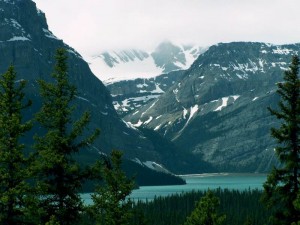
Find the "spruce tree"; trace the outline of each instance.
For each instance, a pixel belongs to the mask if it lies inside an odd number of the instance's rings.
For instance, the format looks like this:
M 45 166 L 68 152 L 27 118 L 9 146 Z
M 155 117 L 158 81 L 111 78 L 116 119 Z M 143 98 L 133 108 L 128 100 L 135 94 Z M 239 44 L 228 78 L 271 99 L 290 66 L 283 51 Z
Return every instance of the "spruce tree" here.
M 189 216 L 184 224 L 185 225 L 221 225 L 225 220 L 226 216 L 224 215 L 219 215 L 218 212 L 218 208 L 220 205 L 220 200 L 211 192 L 213 191 L 208 190 L 205 196 L 200 199 L 201 200 L 196 203 L 196 207 L 192 212 L 190 216 Z
M 283 224 L 289 225 L 300 220 L 300 211 L 295 208 L 294 202 L 296 199 L 299 191 L 300 179 L 300 139 L 300 91 L 299 68 L 299 60 L 298 56 L 294 56 L 288 70 L 284 74 L 284 81 L 278 84 L 278 89 L 277 91 L 281 98 L 279 102 L 279 110 L 269 109 L 272 115 L 273 115 L 282 122 L 279 128 L 271 128 L 271 135 L 278 141 L 278 146 L 275 150 L 281 165 L 279 168 L 274 167 L 267 179 L 264 185 L 264 192 L 263 201 L 266 203 L 267 207 L 273 210 L 274 214 L 272 218 L 274 224 Z
M 21 143 L 20 139 L 25 133 L 31 129 L 32 125 L 31 121 L 24 122 L 22 118 L 23 109 L 27 108 L 30 104 L 30 101 L 24 104 L 24 94 L 23 90 L 26 83 L 24 80 L 16 81 L 16 73 L 13 66 L 10 66 L 7 72 L 2 75 L 0 81 L 0 224 L 12 225 L 25 224 L 30 224 L 32 223 L 29 209 L 31 209 L 30 201 L 34 202 L 31 198 L 29 185 L 26 181 L 29 177 L 29 158 L 24 155 L 24 144 Z
M 130 225 L 133 215 L 133 211 L 131 199 L 127 199 L 134 187 L 134 183 L 133 179 L 127 178 L 121 167 L 122 161 L 122 152 L 114 150 L 111 153 L 111 160 L 105 160 L 103 164 L 101 165 L 102 171 L 101 175 L 104 183 L 98 187 L 96 189 L 95 193 L 92 195 L 93 205 L 91 208 L 92 214 L 98 224 L 107 225 Z
M 35 148 L 37 153 L 36 173 L 37 185 L 42 196 L 40 205 L 45 214 L 41 221 L 45 222 L 56 220 L 60 225 L 73 225 L 78 219 L 83 208 L 82 201 L 79 195 L 83 183 L 87 177 L 85 171 L 82 170 L 79 165 L 74 159 L 74 154 L 78 153 L 80 149 L 89 146 L 99 134 L 99 130 L 96 130 L 90 137 L 81 138 L 88 125 L 90 118 L 90 114 L 85 112 L 79 120 L 73 122 L 72 114 L 75 109 L 73 101 L 77 92 L 76 87 L 69 82 L 67 67 L 67 58 L 65 49 L 58 49 L 56 53 L 56 65 L 52 77 L 54 82 L 39 81 L 41 95 L 43 99 L 41 110 L 37 113 L 36 118 L 42 128 L 46 130 L 46 134 L 37 136 Z

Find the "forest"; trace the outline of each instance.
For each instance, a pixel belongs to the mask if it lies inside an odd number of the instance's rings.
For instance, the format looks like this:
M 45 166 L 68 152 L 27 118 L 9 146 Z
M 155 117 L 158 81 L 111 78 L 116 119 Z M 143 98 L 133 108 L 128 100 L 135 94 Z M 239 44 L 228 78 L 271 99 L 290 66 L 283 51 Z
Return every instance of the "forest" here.
M 260 225 L 267 224 L 271 213 L 264 206 L 261 201 L 262 191 L 256 190 L 249 190 L 241 191 L 224 189 L 226 190 L 218 189 L 211 192 L 221 201 L 217 211 L 218 215 L 226 215 L 225 221 L 221 224 L 228 225 L 234 225 L 253 224 Z M 139 202 L 135 204 L 134 208 L 142 211 L 148 224 L 165 225 L 171 224 L 174 225 L 184 224 L 187 217 L 191 214 L 195 207 L 197 202 L 204 196 L 206 195 L 206 192 L 195 192 L 185 193 L 178 195 L 174 195 L 167 197 L 157 197 L 154 201 L 148 202 Z
M 7 225 L 39 224 L 48 225 L 99 225 L 136 225 L 141 224 L 158 225 L 162 224 L 167 225 L 194 225 L 198 224 L 211 225 L 227 224 L 234 225 L 254 225 L 267 224 L 300 225 L 300 219 L 300 139 L 300 94 L 299 61 L 298 56 L 294 56 L 289 69 L 284 74 L 284 81 L 278 84 L 278 93 L 281 98 L 277 109 L 268 108 L 271 114 L 282 121 L 281 127 L 271 129 L 271 134 L 278 143 L 276 153 L 281 166 L 272 170 L 268 176 L 262 191 L 256 190 L 247 190 L 243 191 L 220 189 L 214 191 L 194 192 L 166 197 L 157 197 L 153 201 L 139 202 L 132 201 L 128 197 L 136 185 L 133 177 L 127 177 L 122 168 L 123 155 L 121 151 L 112 150 L 110 155 L 102 158 L 91 165 L 83 167 L 75 160 L 75 156 L 81 149 L 88 148 L 100 134 L 100 128 L 92 131 L 87 129 L 90 119 L 90 115 L 88 111 L 75 121 L 72 116 L 76 107 L 73 103 L 77 89 L 68 80 L 67 58 L 65 49 L 58 49 L 56 53 L 56 65 L 51 76 L 52 81 L 38 80 L 43 101 L 40 111 L 30 121 L 24 121 L 22 116 L 24 110 L 28 110 L 32 103 L 27 99 L 23 90 L 26 85 L 26 80 L 17 80 L 13 65 L 0 77 L 0 224 Z M 25 146 L 21 141 L 24 134 L 32 129 L 33 123 L 39 123 L 41 133 L 35 135 L 31 154 L 25 154 Z M 83 186 L 86 181 L 93 181 L 95 185 L 92 196 L 93 204 L 85 206 L 80 196 Z

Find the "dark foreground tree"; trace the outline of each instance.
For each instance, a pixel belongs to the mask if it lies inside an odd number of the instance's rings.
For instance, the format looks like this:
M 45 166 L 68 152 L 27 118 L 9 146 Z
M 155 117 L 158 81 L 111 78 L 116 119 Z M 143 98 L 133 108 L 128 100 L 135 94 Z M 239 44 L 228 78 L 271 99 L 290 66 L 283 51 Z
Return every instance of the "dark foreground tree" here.
M 106 225 L 129 225 L 131 220 L 133 211 L 132 207 L 132 203 L 130 199 L 127 199 L 134 187 L 134 183 L 133 179 L 127 178 L 125 174 L 121 169 L 122 157 L 122 152 L 113 150 L 111 154 L 110 161 L 106 160 L 102 166 L 102 178 L 104 183 L 98 187 L 92 197 L 94 204 L 91 208 L 91 211 L 93 216 L 97 222 L 97 224 Z
M 271 134 L 277 141 L 279 145 L 276 149 L 276 153 L 281 164 L 280 168 L 273 168 L 273 169 L 264 185 L 264 193 L 263 200 L 269 208 L 275 212 L 272 218 L 274 224 L 283 224 L 289 225 L 300 220 L 300 211 L 296 208 L 294 203 L 297 197 L 300 181 L 300 139 L 300 91 L 299 68 L 299 60 L 298 56 L 294 56 L 290 65 L 289 70 L 285 71 L 284 81 L 278 84 L 278 91 L 277 91 L 281 98 L 278 111 L 269 108 L 270 112 L 282 121 L 280 128 L 271 128 Z
M 218 209 L 220 205 L 220 201 L 219 198 L 214 195 L 212 191 L 209 190 L 204 197 L 203 197 L 196 203 L 196 207 L 192 212 L 190 216 L 189 216 L 184 224 L 185 225 L 221 225 L 225 220 L 226 216 L 224 215 L 219 215 L 218 213 Z
M 38 157 L 36 165 L 37 177 L 37 185 L 42 196 L 40 206 L 44 211 L 45 215 L 42 220 L 44 222 L 57 220 L 60 225 L 73 225 L 78 219 L 83 208 L 82 201 L 79 195 L 79 191 L 81 191 L 82 185 L 86 178 L 86 174 L 80 167 L 73 157 L 80 149 L 86 147 L 93 142 L 100 132 L 97 130 L 90 136 L 86 138 L 81 138 L 85 129 L 89 123 L 90 117 L 89 113 L 84 113 L 82 117 L 73 123 L 72 114 L 75 108 L 72 102 L 75 98 L 76 90 L 75 86 L 71 85 L 68 79 L 66 50 L 62 49 L 58 49 L 56 55 L 56 64 L 54 73 L 51 75 L 54 79 L 54 83 L 48 83 L 42 80 L 39 81 L 43 103 L 42 107 L 36 118 L 37 120 L 46 131 L 45 135 L 36 137 L 36 143 L 35 147 Z
M 24 95 L 23 90 L 26 83 L 24 80 L 18 81 L 16 79 L 16 74 L 13 66 L 10 66 L 7 72 L 1 76 L 0 83 L 0 224 L 14 225 L 23 224 L 31 224 L 32 222 L 29 210 L 33 207 L 29 206 L 34 202 L 29 192 L 30 188 L 26 181 L 29 177 L 29 161 L 24 154 L 24 144 L 20 144 L 20 139 L 24 134 L 27 131 L 31 129 L 32 125 L 30 121 L 26 122 L 22 121 L 22 111 L 31 104 L 30 102 L 24 103 Z

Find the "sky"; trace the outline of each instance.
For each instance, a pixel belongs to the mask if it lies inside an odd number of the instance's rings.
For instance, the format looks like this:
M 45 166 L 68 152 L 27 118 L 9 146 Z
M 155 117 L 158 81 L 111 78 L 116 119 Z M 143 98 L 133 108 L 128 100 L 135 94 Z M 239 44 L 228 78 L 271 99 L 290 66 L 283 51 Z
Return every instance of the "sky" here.
M 45 12 L 50 30 L 59 38 L 74 48 L 84 56 L 95 55 L 107 50 L 118 50 L 132 48 L 150 50 L 157 46 L 160 42 L 168 40 L 175 43 L 188 44 L 195 44 L 206 47 L 221 42 L 244 41 L 255 41 L 282 44 L 300 42 L 300 18 L 299 14 L 300 0 L 32 0 L 36 2 L 38 8 Z

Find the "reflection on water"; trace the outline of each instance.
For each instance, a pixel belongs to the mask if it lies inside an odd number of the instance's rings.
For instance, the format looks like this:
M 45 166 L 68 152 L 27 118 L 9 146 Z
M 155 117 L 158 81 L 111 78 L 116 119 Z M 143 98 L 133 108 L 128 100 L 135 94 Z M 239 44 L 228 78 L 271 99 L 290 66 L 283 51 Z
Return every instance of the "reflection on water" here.
M 233 174 L 223 173 L 219 174 L 211 173 L 209 174 L 198 174 L 182 175 L 180 176 L 186 180 L 186 185 L 157 186 L 142 186 L 138 189 L 133 191 L 129 198 L 136 200 L 153 200 L 155 196 L 166 196 L 178 193 L 188 192 L 194 190 L 202 190 L 222 188 L 241 190 L 250 189 L 263 189 L 263 184 L 266 180 L 266 174 Z M 85 203 L 90 205 L 91 201 L 90 194 L 83 194 L 82 197 Z

